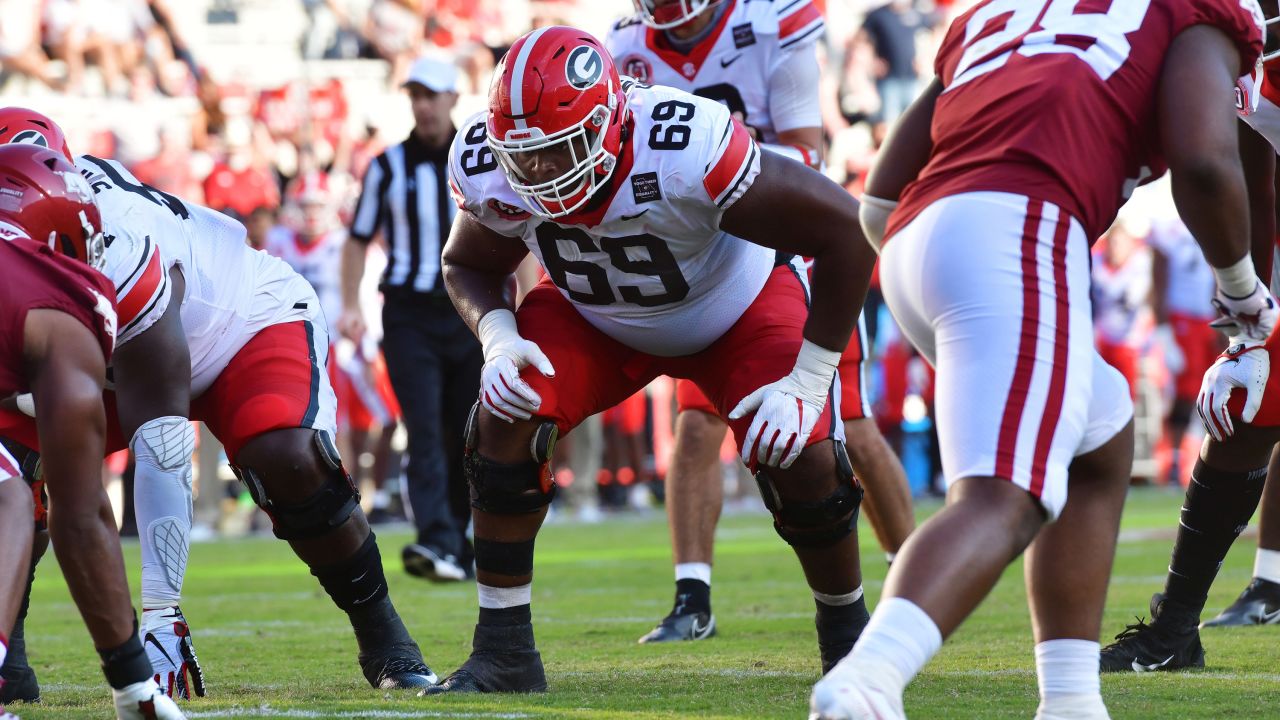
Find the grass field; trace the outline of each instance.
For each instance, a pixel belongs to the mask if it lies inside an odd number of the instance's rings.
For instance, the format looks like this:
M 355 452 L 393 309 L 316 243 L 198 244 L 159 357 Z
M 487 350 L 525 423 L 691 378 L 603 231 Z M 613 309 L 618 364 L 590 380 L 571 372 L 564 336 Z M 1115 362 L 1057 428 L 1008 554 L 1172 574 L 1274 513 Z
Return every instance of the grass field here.
M 266 537 L 195 545 L 183 603 L 209 683 L 209 696 L 185 705 L 191 717 L 388 718 L 804 717 L 817 663 L 812 603 L 795 560 L 762 515 L 728 517 L 719 528 L 714 596 L 720 635 L 709 641 L 671 646 L 637 646 L 634 641 L 670 608 L 671 570 L 665 522 L 657 514 L 590 525 L 550 524 L 540 536 L 534 595 L 535 627 L 552 691 L 541 696 L 416 698 L 370 690 L 354 662 L 355 645 L 345 621 L 284 544 Z M 1019 566 L 1011 568 L 988 600 L 907 690 L 906 707 L 910 718 L 1031 718 L 1037 702 L 1031 638 Z M 1280 718 L 1280 627 L 1214 631 L 1205 636 L 1208 670 L 1201 672 L 1104 678 L 1103 690 L 1114 718 Z M 44 705 L 10 707 L 24 718 L 110 718 L 110 700 L 88 638 L 49 554 L 36 585 L 27 641 L 44 690 Z M 1144 609 L 1151 593 L 1161 587 L 1181 494 L 1146 489 L 1130 496 L 1104 630 L 1110 636 Z M 407 534 L 387 531 L 379 536 L 394 598 L 431 665 L 442 677 L 467 657 L 475 612 L 473 585 L 433 586 L 403 575 L 397 553 Z M 1208 604 L 1214 612 L 1232 600 L 1250 577 L 1253 541 L 1245 540 L 1230 555 Z M 869 600 L 878 597 L 886 566 L 863 523 L 864 570 Z M 137 544 L 127 544 L 130 572 L 137 572 Z

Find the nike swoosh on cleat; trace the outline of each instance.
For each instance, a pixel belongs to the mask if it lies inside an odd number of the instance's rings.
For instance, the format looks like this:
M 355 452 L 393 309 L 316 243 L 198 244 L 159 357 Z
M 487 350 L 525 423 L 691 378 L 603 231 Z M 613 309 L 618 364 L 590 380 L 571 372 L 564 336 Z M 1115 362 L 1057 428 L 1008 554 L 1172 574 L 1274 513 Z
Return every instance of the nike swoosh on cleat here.
M 1172 661 L 1175 655 L 1171 655 L 1163 661 L 1158 663 L 1144 664 L 1140 663 L 1135 660 L 1131 663 L 1132 669 L 1136 672 L 1145 672 L 1158 670 L 1164 667 Z
M 154 635 L 150 633 L 147 633 L 144 639 L 144 645 L 148 643 L 153 644 L 161 653 L 170 664 L 177 665 Z
M 1275 624 L 1280 622 L 1280 609 L 1278 609 L 1269 613 L 1261 613 L 1260 618 L 1260 624 Z
M 710 622 L 705 625 L 700 626 L 698 620 L 695 619 L 691 627 L 691 632 L 695 639 L 702 639 L 711 627 Z

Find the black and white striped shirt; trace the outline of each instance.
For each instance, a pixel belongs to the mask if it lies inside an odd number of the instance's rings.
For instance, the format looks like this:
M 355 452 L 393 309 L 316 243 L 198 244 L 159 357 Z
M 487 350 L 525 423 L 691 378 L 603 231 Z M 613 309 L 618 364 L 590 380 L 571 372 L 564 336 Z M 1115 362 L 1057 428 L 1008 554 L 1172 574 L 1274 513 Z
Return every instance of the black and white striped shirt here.
M 429 148 L 412 133 L 405 141 L 386 150 L 371 163 L 363 180 L 362 191 L 350 229 L 350 237 L 367 244 L 380 232 L 388 246 L 388 263 L 380 285 L 382 291 L 395 290 L 440 295 L 445 293 L 441 275 L 441 254 L 457 209 L 448 190 L 448 151 L 453 139 L 452 134 L 439 148 Z

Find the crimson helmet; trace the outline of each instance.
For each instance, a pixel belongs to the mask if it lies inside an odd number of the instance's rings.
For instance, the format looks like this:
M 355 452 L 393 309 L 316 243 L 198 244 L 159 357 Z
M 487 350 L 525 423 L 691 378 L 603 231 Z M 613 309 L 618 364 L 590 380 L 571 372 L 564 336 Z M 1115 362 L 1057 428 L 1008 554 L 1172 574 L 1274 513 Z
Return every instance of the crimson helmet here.
M 25 144 L 0 145 L 0 228 L 10 235 L 23 235 L 35 241 L 48 244 L 54 250 L 85 262 L 100 271 L 105 263 L 105 245 L 100 214 L 89 182 L 58 152 L 42 146 Z
M 649 27 L 660 30 L 675 28 L 690 22 L 710 7 L 719 4 L 723 0 L 672 0 L 666 3 L 662 3 L 658 0 L 632 0 L 642 22 Z
M 53 120 L 36 111 L 20 107 L 11 106 L 0 108 L 0 144 L 18 143 L 35 145 L 52 149 L 59 152 L 74 165 L 74 159 L 68 148 L 65 136 L 62 130 Z
M 296 213 L 298 228 L 304 235 L 318 236 L 332 228 L 337 222 L 336 210 L 328 176 L 324 171 L 313 170 L 301 174 L 290 185 L 286 193 L 286 201 L 292 213 Z
M 589 34 L 571 27 L 553 26 L 535 30 L 516 40 L 496 70 L 488 96 L 487 140 L 514 191 L 532 204 L 537 214 L 547 218 L 562 217 L 582 207 L 598 189 L 606 184 L 614 168 L 621 146 L 627 102 L 615 64 L 600 42 Z M 561 172 L 550 178 L 528 176 L 538 162 Z

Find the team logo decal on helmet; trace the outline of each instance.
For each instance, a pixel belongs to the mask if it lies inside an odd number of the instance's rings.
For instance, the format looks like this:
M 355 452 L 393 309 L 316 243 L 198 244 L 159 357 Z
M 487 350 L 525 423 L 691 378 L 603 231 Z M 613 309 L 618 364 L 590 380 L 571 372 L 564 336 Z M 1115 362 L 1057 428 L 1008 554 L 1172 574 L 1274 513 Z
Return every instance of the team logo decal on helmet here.
M 622 70 L 622 74 L 633 78 L 642 83 L 650 83 L 652 75 L 652 70 L 650 65 L 646 59 L 640 56 L 630 56 L 622 61 L 621 66 Z
M 596 83 L 603 74 L 604 64 L 599 53 L 592 47 L 583 45 L 576 48 L 570 52 L 566 65 L 566 76 L 571 86 L 580 90 L 587 89 Z
M 48 141 L 43 134 L 35 130 L 26 129 L 16 133 L 9 142 L 20 144 L 31 144 L 43 147 L 49 147 Z

